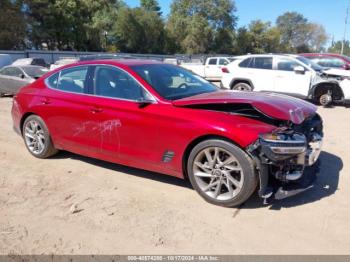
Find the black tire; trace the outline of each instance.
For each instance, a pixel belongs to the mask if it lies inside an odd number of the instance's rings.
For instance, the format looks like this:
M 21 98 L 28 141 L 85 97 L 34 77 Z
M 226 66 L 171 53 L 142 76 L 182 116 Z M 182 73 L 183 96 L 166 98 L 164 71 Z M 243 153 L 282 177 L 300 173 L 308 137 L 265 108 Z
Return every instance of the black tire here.
M 217 139 L 211 139 L 202 142 L 196 145 L 192 150 L 189 156 L 187 164 L 187 172 L 190 181 L 194 189 L 208 202 L 212 204 L 227 207 L 233 207 L 238 206 L 245 202 L 254 192 L 256 188 L 258 183 L 258 179 L 252 159 L 241 149 L 232 143 L 223 140 Z M 216 147 L 227 151 L 233 155 L 243 171 L 242 176 L 244 177 L 242 185 L 240 189 L 239 193 L 232 198 L 227 200 L 223 200 L 215 199 L 203 191 L 199 185 L 194 174 L 194 162 L 197 156 L 204 150 L 212 147 Z
M 238 82 L 240 83 L 236 83 L 232 88 L 232 90 L 244 91 L 249 92 L 253 90 L 251 86 L 252 85 L 247 84 L 249 83 L 242 82 Z
M 25 120 L 22 129 L 22 134 L 24 141 L 25 144 L 29 152 L 34 156 L 41 159 L 47 158 L 52 156 L 56 154 L 58 151 L 54 146 L 50 135 L 47 127 L 44 121 L 39 116 L 35 115 L 29 115 Z M 28 141 L 27 143 L 26 134 L 26 127 L 33 121 L 39 125 L 41 133 L 44 139 L 43 145 L 43 150 L 40 152 L 35 153 L 30 147 Z

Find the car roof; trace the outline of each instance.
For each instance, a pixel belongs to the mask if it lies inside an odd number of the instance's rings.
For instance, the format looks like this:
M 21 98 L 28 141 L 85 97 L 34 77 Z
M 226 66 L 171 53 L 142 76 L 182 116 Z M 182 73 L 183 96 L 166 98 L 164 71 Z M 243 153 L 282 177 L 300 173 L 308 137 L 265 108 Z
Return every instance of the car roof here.
M 268 56 L 275 57 L 290 57 L 295 58 L 299 56 L 298 54 L 281 54 L 283 53 L 277 54 L 271 53 L 267 53 L 265 54 L 251 54 L 236 56 L 235 56 L 231 58 L 239 59 L 243 59 L 253 57 L 264 57 Z
M 159 61 L 146 59 L 103 59 L 99 60 L 91 60 L 83 61 L 76 63 L 70 65 L 74 65 L 91 64 L 103 64 L 118 65 L 133 66 L 138 65 L 157 64 L 164 64 L 164 63 Z

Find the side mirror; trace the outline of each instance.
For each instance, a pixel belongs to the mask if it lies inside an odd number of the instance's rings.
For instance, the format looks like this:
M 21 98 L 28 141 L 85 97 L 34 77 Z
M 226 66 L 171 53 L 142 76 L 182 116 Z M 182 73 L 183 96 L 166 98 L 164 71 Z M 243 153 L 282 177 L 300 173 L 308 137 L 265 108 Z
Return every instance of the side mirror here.
M 25 78 L 25 75 L 24 74 L 20 74 L 19 77 L 23 79 Z
M 350 65 L 348 64 L 344 64 L 343 67 L 344 70 L 350 70 Z
M 139 108 L 143 108 L 151 104 L 154 104 L 155 102 L 154 100 L 145 98 L 140 98 L 136 101 L 137 103 Z
M 294 68 L 294 72 L 297 74 L 305 74 L 305 68 L 302 66 L 297 66 Z

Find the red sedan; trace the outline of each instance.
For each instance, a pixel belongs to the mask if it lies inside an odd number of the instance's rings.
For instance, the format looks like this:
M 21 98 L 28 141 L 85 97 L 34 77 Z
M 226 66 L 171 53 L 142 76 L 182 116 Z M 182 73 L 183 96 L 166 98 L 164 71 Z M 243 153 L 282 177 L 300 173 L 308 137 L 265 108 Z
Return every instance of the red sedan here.
M 327 68 L 337 68 L 341 69 L 350 70 L 350 57 L 344 55 L 328 53 L 306 53 L 302 54 L 299 54 L 311 60 L 321 66 Z
M 32 155 L 39 158 L 46 158 L 55 154 L 60 150 L 65 150 L 86 156 L 183 178 L 188 178 L 195 189 L 204 199 L 211 203 L 224 206 L 235 206 L 247 201 L 259 184 L 259 196 L 266 198 L 273 194 L 272 181 L 287 183 L 298 181 L 305 176 L 307 168 L 316 162 L 321 150 L 322 136 L 322 123 L 314 105 L 298 99 L 275 94 L 250 93 L 218 90 L 214 85 L 182 68 L 153 61 L 127 60 L 101 60 L 82 62 L 66 66 L 49 73 L 32 84 L 25 87 L 14 97 L 12 114 L 15 130 L 22 135 L 27 148 Z

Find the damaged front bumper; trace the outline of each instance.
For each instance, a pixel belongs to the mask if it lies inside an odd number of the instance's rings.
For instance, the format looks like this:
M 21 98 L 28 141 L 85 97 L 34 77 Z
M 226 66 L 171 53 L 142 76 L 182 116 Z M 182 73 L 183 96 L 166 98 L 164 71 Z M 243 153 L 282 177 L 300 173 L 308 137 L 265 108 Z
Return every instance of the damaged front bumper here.
M 265 199 L 272 197 L 279 199 L 304 191 L 310 188 L 315 180 L 317 171 L 318 161 L 322 148 L 323 138 L 323 130 L 322 121 L 318 114 L 304 121 L 301 125 L 296 125 L 285 128 L 280 128 L 270 134 L 261 135 L 257 141 L 247 149 L 255 162 L 257 170 L 259 174 L 260 183 L 259 196 Z

